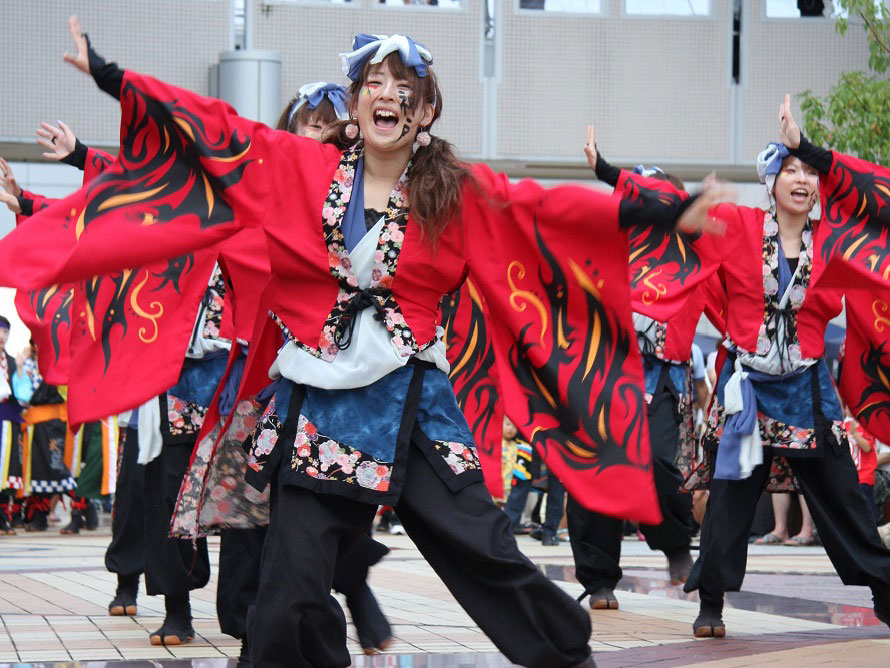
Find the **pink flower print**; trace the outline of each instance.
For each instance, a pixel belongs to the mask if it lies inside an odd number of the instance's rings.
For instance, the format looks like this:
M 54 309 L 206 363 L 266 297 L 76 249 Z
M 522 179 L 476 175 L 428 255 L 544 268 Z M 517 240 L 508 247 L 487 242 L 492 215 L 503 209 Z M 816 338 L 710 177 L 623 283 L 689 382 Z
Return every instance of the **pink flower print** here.
M 318 477 L 319 473 L 315 466 L 308 466 L 305 473 L 311 477 Z
M 391 233 L 391 239 L 393 243 L 397 244 L 401 244 L 404 239 L 404 233 L 400 230 L 396 230 Z
M 403 314 L 395 309 L 391 309 L 388 314 L 391 322 L 396 325 L 401 325 L 405 324 L 405 320 Z
M 472 452 L 470 449 L 466 449 L 462 452 L 462 455 L 466 461 L 473 461 L 474 457 Z
M 762 333 L 758 336 L 756 350 L 756 354 L 761 356 L 765 355 L 769 352 L 770 348 L 770 343 L 769 338 L 764 334 L 766 333 Z
M 347 284 L 351 286 L 355 287 L 359 286 L 356 278 L 354 275 L 350 275 L 347 279 Z
M 801 349 L 799 344 L 792 344 L 788 346 L 788 353 L 790 361 L 795 362 L 793 363 L 799 362 L 802 358 L 801 353 Z
M 274 429 L 263 429 L 257 439 L 256 449 L 261 453 L 265 455 L 269 455 L 277 442 L 278 434 Z
M 793 306 L 794 305 L 798 306 L 802 304 L 805 298 L 806 292 L 803 286 L 799 285 L 794 285 L 791 289 L 789 297 L 789 300 Z
M 304 444 L 297 448 L 297 457 L 304 459 L 309 457 L 311 453 L 311 448 L 308 444 Z
M 374 259 L 375 263 L 382 263 L 384 260 L 384 254 L 382 250 L 379 250 L 375 251 Z
M 336 443 L 330 440 L 327 440 L 318 447 L 319 457 L 321 466 L 321 470 L 325 471 L 336 461 L 338 450 Z
M 398 231 L 400 231 L 398 223 L 393 221 L 394 222 L 389 222 L 386 227 L 390 232 L 390 233 Z
M 342 452 L 337 456 L 336 460 L 338 465 L 343 466 L 348 466 L 350 463 L 350 456 L 344 452 Z
M 769 296 L 776 295 L 778 291 L 778 282 L 771 274 L 764 277 L 763 281 L 764 293 Z
M 775 236 L 778 232 L 778 225 L 775 220 L 771 219 L 764 222 L 763 232 L 765 236 Z
M 371 489 L 375 489 L 379 481 L 379 477 L 377 473 L 378 467 L 376 463 L 371 461 L 365 461 L 360 463 L 356 470 L 356 479 L 359 485 Z
M 388 491 L 390 483 L 388 479 L 383 479 L 385 480 L 380 480 L 376 486 L 376 490 L 384 492 Z
M 342 183 L 344 188 L 351 189 L 353 186 L 354 181 L 354 177 L 352 176 L 348 176 L 350 177 L 345 178 Z

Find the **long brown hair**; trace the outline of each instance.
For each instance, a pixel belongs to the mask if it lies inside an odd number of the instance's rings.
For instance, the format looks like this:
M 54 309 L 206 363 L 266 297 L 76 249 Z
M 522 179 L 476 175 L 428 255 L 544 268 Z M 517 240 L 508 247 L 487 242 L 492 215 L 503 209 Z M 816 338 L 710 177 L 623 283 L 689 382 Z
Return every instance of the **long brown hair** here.
M 461 212 L 461 190 L 466 180 L 474 181 L 470 170 L 456 158 L 453 145 L 444 139 L 430 134 L 431 141 L 428 146 L 417 146 L 413 156 L 408 182 L 408 189 L 411 217 L 420 224 L 423 236 L 432 246 L 452 219 L 459 219 Z M 411 82 L 415 96 L 413 112 L 423 103 L 434 105 L 433 119 L 428 126 L 419 129 L 427 131 L 440 116 L 442 109 L 442 97 L 435 73 L 428 67 L 426 77 L 419 77 L 413 68 L 406 68 L 399 54 L 393 53 L 384 58 L 394 76 Z M 334 144 L 344 150 L 356 143 L 356 139 L 351 139 L 344 133 L 349 121 L 332 124 L 324 141 Z M 359 78 L 350 87 L 350 111 L 353 115 L 361 88 L 366 84 L 371 59 L 365 63 Z

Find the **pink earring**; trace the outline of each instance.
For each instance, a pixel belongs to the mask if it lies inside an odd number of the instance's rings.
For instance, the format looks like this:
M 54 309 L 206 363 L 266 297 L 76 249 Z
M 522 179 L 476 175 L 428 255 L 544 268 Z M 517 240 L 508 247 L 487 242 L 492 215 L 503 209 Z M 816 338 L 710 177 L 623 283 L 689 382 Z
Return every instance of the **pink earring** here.
M 348 138 L 352 140 L 356 139 L 359 134 L 359 129 L 358 125 L 353 122 L 351 122 L 345 126 L 345 133 Z
M 428 131 L 422 130 L 416 136 L 415 140 L 418 145 L 424 147 L 429 146 L 431 142 L 431 137 Z

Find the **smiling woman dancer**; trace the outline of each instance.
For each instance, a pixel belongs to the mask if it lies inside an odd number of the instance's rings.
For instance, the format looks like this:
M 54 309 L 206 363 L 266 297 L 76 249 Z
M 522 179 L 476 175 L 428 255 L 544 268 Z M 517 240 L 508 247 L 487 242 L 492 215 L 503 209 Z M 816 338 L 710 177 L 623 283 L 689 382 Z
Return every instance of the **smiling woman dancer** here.
M 497 290 L 507 261 L 493 251 L 517 236 L 516 220 L 530 225 L 534 211 L 537 234 L 569 235 L 579 268 L 622 240 L 620 229 L 649 220 L 696 230 L 709 224 L 708 208 L 726 192 L 717 188 L 685 203 L 623 202 L 581 187 L 545 190 L 533 182 L 513 184 L 481 165 L 470 168 L 456 161 L 449 144 L 429 133 L 443 106 L 428 50 L 407 37 L 360 35 L 344 59 L 351 83 L 350 122 L 341 124 L 331 144 L 280 133 L 236 116 L 230 107 L 106 63 L 83 40 L 75 18 L 71 25 L 79 53 L 65 57 L 122 103 L 122 168 L 142 200 L 116 198 L 104 205 L 138 221 L 127 229 L 147 243 L 122 243 L 120 233 L 107 237 L 89 220 L 76 227 L 79 238 L 58 269 L 43 264 L 27 276 L 1 272 L 0 282 L 40 282 L 65 275 L 113 270 L 116 264 L 141 264 L 160 252 L 177 255 L 249 225 L 261 225 L 267 234 L 272 271 L 264 333 L 254 339 L 241 390 L 268 373 L 279 382 L 250 444 L 248 479 L 262 488 L 272 477 L 271 520 L 264 549 L 258 604 L 249 623 L 251 657 L 257 666 L 349 666 L 343 615 L 329 597 L 335 562 L 369 527 L 378 504 L 394 505 L 409 535 L 467 612 L 512 662 L 543 668 L 591 666 L 589 616 L 518 551 L 505 517 L 485 490 L 468 426 L 457 406 L 436 332 L 439 300 L 459 287 L 471 269 L 497 308 L 504 299 Z M 173 236 L 155 221 L 177 219 L 182 202 L 157 189 L 180 175 L 187 192 L 213 193 L 180 218 Z M 20 252 L 19 239 L 32 241 L 38 227 L 17 230 L 0 244 L 2 252 Z M 593 220 L 604 226 L 596 249 L 580 235 Z M 99 198 L 121 183 L 109 177 L 86 195 Z M 153 160 L 146 147 L 181 152 L 182 158 Z M 86 252 L 97 245 L 117 244 L 107 253 Z M 144 199 L 158 195 L 148 220 Z M 264 352 L 271 334 L 272 357 Z M 458 445 L 463 460 L 453 460 Z
M 722 618 L 724 591 L 739 591 L 745 572 L 748 538 L 757 501 L 769 477 L 773 457 L 784 456 L 799 483 L 829 557 L 845 585 L 866 585 L 872 589 L 875 615 L 890 625 L 890 553 L 884 549 L 862 494 L 841 423 L 843 418 L 831 377 L 821 356 L 822 342 L 798 329 L 798 313 L 806 297 L 824 323 L 840 311 L 840 294 L 810 294 L 812 264 L 822 250 L 814 247 L 815 227 L 821 223 L 808 217 L 818 199 L 819 169 L 826 171 L 832 164 L 831 154 L 802 140 L 787 98 L 780 108 L 781 144 L 771 143 L 758 157 L 757 172 L 767 188 L 772 208 L 768 211 L 724 204 L 717 208 L 729 225 L 725 236 L 733 254 L 720 267 L 727 298 L 726 339 L 716 368 L 721 369 L 703 443 L 712 456 L 710 494 L 701 534 L 701 550 L 684 590 L 700 592 L 701 609 L 692 629 L 697 637 L 724 636 L 726 631 Z M 728 418 L 725 409 L 728 401 L 744 407 Z

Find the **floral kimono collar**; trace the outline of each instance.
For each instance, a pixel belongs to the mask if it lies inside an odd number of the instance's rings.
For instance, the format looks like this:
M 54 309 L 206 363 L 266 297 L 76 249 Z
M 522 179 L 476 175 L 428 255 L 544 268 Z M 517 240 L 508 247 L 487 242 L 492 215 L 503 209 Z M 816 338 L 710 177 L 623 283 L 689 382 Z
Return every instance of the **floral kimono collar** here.
M 286 335 L 306 351 L 327 361 L 333 361 L 340 350 L 349 346 L 357 312 L 364 308 L 374 308 L 376 320 L 382 322 L 392 334 L 392 343 L 403 357 L 414 354 L 435 341 L 418 345 L 404 318 L 391 290 L 408 222 L 409 206 L 406 186 L 411 165 L 410 161 L 394 187 L 383 215 L 385 220 L 377 241 L 370 285 L 366 290 L 360 289 L 343 234 L 343 224 L 355 184 L 357 163 L 364 153 L 358 144 L 344 152 L 334 175 L 322 213 L 322 228 L 328 252 L 330 272 L 338 282 L 339 290 L 336 300 L 322 330 L 317 348 L 313 348 L 293 338 L 283 323 L 279 322 Z
M 780 251 L 779 225 L 771 213 L 765 213 L 763 226 L 762 266 L 764 297 L 764 318 L 758 337 L 756 354 L 760 356 L 769 354 L 772 346 L 778 343 L 783 349 L 786 345 L 788 358 L 793 362 L 799 361 L 800 355 L 796 327 L 796 313 L 803 303 L 810 280 L 812 265 L 813 243 L 813 221 L 808 219 L 803 230 L 798 266 L 791 278 L 787 291 L 787 298 L 783 301 L 784 294 L 780 293 Z M 783 341 L 775 341 L 778 318 L 785 321 Z

